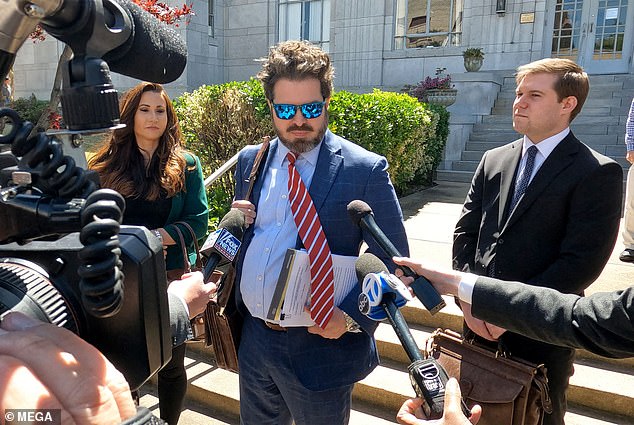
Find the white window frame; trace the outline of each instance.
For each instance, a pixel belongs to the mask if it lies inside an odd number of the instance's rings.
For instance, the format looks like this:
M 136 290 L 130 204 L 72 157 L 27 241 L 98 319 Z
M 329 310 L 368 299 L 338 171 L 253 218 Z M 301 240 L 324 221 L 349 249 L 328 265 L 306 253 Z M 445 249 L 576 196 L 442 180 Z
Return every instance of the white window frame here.
M 450 31 L 433 31 L 429 24 L 433 15 L 432 6 L 432 0 L 395 0 L 396 5 L 395 10 L 395 27 L 394 48 L 397 49 L 426 47 L 425 43 L 426 39 L 430 40 L 433 38 L 437 40 L 440 37 L 444 37 L 443 41 L 431 43 L 431 45 L 437 44 L 437 47 L 454 46 L 458 46 L 461 44 L 463 13 L 465 0 L 445 0 L 444 4 L 448 4 L 449 8 L 447 27 Z M 418 17 L 425 28 L 425 32 L 414 33 L 408 32 L 409 17 L 407 15 L 410 2 L 420 2 L 424 4 L 425 15 Z M 408 43 L 414 43 L 419 39 L 422 45 L 407 47 Z
M 320 46 L 323 50 L 328 51 L 330 40 L 330 24 L 331 0 L 278 0 L 278 24 L 277 33 L 278 41 L 283 41 L 293 39 L 307 40 Z
M 215 0 L 208 0 L 208 36 L 215 39 Z

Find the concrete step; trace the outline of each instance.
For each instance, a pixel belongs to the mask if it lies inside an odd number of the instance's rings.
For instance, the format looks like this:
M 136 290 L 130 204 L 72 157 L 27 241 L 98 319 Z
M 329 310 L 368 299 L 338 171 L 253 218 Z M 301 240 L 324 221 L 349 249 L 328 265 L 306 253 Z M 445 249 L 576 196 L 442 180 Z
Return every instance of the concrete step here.
M 459 161 L 454 161 L 452 165 L 452 169 L 456 171 L 466 171 L 474 173 L 479 163 L 479 161 L 468 161 L 463 160 Z
M 468 151 L 466 150 L 462 152 L 461 159 L 464 161 L 475 161 L 479 162 L 480 161 L 482 157 L 484 152 L 482 151 Z
M 469 140 L 465 145 L 465 150 L 474 151 L 479 151 L 483 153 L 488 150 L 496 148 L 505 145 L 513 140 L 488 141 L 481 140 L 473 141 Z
M 522 136 L 513 130 L 512 127 L 501 126 L 495 130 L 487 129 L 473 131 L 469 137 L 468 141 L 479 142 L 497 142 L 500 146 L 518 139 Z
M 632 362 L 615 361 L 608 363 L 591 356 L 581 358 L 575 365 L 575 371 L 568 394 L 572 409 L 566 416 L 566 423 L 570 425 L 596 425 L 611 424 L 634 425 L 634 378 L 629 373 L 632 369 Z M 393 423 L 395 413 L 405 399 L 414 395 L 406 369 L 409 361 L 392 327 L 382 322 L 376 332 L 377 344 L 381 357 L 381 365 L 367 377 L 356 385 L 353 394 L 353 410 L 350 423 L 356 425 Z M 239 394 L 237 374 L 218 369 L 214 364 L 213 352 L 194 343 L 187 352 L 186 365 L 189 380 L 187 406 L 179 424 L 186 425 L 207 423 L 216 425 L 239 424 Z M 419 347 L 423 348 L 430 333 L 437 327 L 457 329 L 461 328 L 461 312 L 450 299 L 446 297 L 447 307 L 433 317 L 415 300 L 402 309 L 405 316 L 412 325 L 412 334 Z M 152 409 L 157 409 L 155 388 L 151 385 L 143 389 L 141 404 Z M 426 328 L 420 324 L 430 324 L 434 325 Z
M 436 180 L 448 182 L 471 182 L 473 177 L 473 173 L 471 172 L 458 171 L 448 170 L 436 170 Z

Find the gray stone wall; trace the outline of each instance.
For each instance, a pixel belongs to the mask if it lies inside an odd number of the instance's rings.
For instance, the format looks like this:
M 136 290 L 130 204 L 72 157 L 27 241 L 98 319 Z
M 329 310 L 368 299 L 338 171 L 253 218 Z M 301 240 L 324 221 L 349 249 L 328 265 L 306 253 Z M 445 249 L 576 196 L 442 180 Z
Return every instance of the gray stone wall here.
M 269 46 L 275 43 L 277 11 L 275 1 L 265 0 L 226 0 L 224 13 L 225 23 L 224 56 L 224 81 L 243 81 L 255 76 L 261 66 L 255 60 L 266 55 Z
M 415 84 L 426 76 L 433 76 L 437 68 L 446 68 L 446 73 L 457 76 L 466 72 L 463 65 L 462 53 L 466 47 L 482 47 L 486 54 L 481 71 L 513 71 L 517 66 L 549 55 L 552 26 L 545 21 L 554 11 L 555 0 L 539 0 L 535 1 L 507 0 L 505 14 L 496 13 L 494 0 L 471 0 L 465 2 L 461 44 L 457 46 L 411 49 L 395 49 L 395 19 L 396 0 L 331 0 L 330 49 L 336 71 L 336 88 L 366 93 L 376 87 L 387 90 L 399 90 L 406 84 Z M 277 0 L 217 0 L 215 13 L 216 35 L 211 39 L 207 34 L 207 0 L 194 0 L 195 15 L 189 25 L 181 25 L 179 30 L 187 42 L 188 52 L 188 63 L 186 71 L 177 81 L 166 86 L 172 95 L 197 88 L 201 85 L 250 79 L 261 68 L 256 59 L 266 55 L 268 47 L 277 42 Z M 50 37 L 46 42 L 37 44 L 27 41 L 18 54 L 16 65 L 16 96 L 26 96 L 35 93 L 38 98 L 47 98 L 62 45 Z M 112 74 L 115 85 L 122 90 L 135 84 L 135 80 Z M 533 22 L 521 23 L 522 14 L 535 16 Z M 170 0 L 170 4 L 182 4 L 182 0 Z

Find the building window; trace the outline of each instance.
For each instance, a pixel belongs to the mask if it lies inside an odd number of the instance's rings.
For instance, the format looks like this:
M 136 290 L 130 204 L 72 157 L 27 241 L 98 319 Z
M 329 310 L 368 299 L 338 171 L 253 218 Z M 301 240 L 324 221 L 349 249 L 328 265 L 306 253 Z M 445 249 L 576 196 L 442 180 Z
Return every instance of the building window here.
M 208 35 L 213 38 L 215 37 L 215 32 L 214 11 L 214 0 L 208 0 Z
M 291 40 L 308 40 L 318 45 L 326 51 L 328 51 L 330 38 L 330 0 L 279 0 L 278 19 L 278 37 L 280 41 Z
M 464 0 L 397 0 L 396 16 L 395 49 L 408 48 L 437 47 L 444 46 L 455 46 L 460 45 L 461 41 Z

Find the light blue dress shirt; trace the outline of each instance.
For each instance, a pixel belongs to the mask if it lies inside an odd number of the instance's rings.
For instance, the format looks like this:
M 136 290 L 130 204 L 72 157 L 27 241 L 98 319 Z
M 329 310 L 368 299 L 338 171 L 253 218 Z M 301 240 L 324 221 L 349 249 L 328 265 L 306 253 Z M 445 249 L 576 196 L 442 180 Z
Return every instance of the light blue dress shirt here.
M 297 228 L 292 215 L 288 198 L 288 161 L 285 157 L 290 150 L 280 142 L 274 156 L 271 160 L 265 173 L 254 224 L 254 235 L 245 255 L 240 287 L 242 298 L 251 315 L 264 320 L 266 316 L 283 263 L 287 248 L 295 248 L 298 235 Z M 309 188 L 315 169 L 320 149 L 321 143 L 310 151 L 302 154 L 296 160 L 295 166 L 307 188 Z

